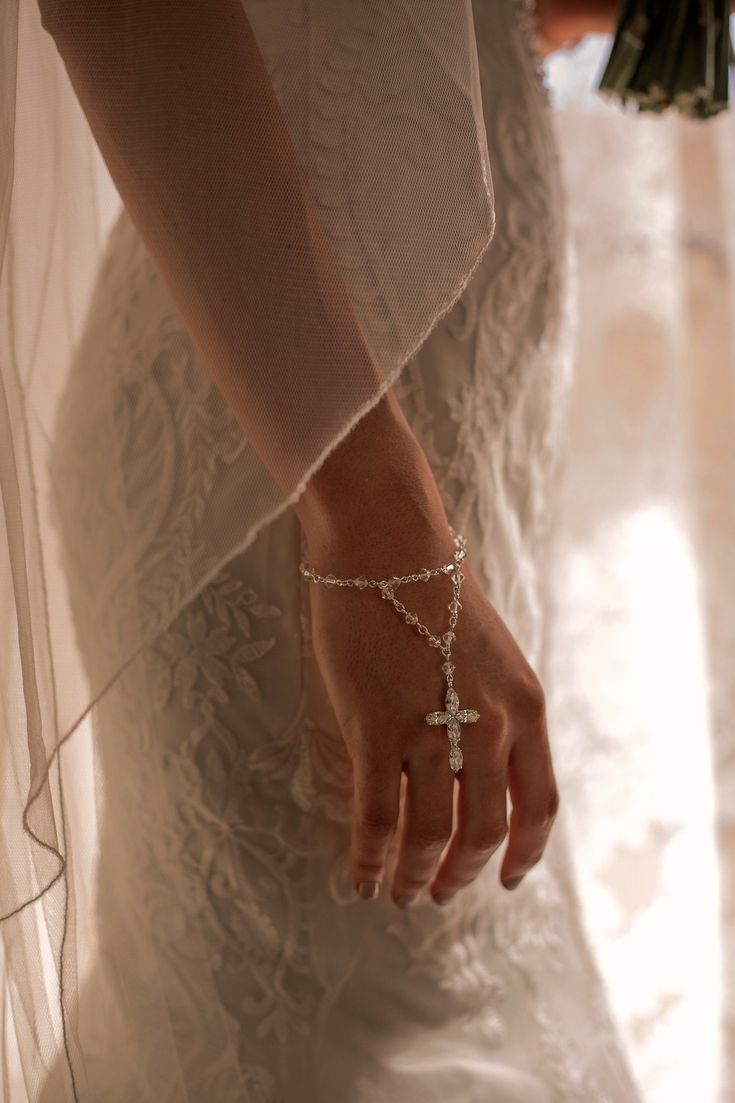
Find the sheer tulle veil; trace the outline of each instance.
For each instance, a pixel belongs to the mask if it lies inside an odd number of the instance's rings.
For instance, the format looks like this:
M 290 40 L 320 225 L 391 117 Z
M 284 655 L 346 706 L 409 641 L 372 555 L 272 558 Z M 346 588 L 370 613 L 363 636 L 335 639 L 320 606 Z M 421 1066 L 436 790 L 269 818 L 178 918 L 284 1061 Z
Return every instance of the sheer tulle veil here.
M 94 957 L 94 931 L 82 902 L 93 896 L 95 835 L 105 802 L 94 769 L 95 712 L 120 675 L 217 570 L 295 499 L 323 458 L 375 402 L 460 294 L 494 233 L 494 207 L 470 0 L 350 0 L 251 0 L 244 5 L 262 51 L 312 199 L 378 371 L 343 357 L 290 374 L 288 388 L 264 349 L 257 399 L 265 419 L 277 409 L 285 446 L 294 457 L 290 486 L 278 485 L 180 340 L 182 326 L 172 326 L 172 349 L 206 417 L 227 427 L 221 441 L 228 463 L 209 456 L 216 491 L 179 528 L 166 587 L 146 576 L 147 553 L 172 515 L 140 507 L 140 489 L 126 486 L 125 452 L 137 393 L 122 369 L 91 371 L 89 434 L 105 431 L 105 448 L 89 451 L 105 468 L 108 517 L 124 555 L 96 600 L 114 604 L 119 632 L 93 668 L 80 651 L 67 579 L 69 550 L 62 551 L 58 533 L 74 504 L 55 450 L 56 428 L 70 376 L 84 356 L 81 337 L 94 303 L 94 291 L 116 193 L 35 0 L 5 0 L 0 9 L 0 471 L 2 511 L 0 549 L 0 969 L 2 984 L 0 1101 L 14 1099 L 12 1083 L 23 1084 L 32 1099 L 60 1053 L 68 1063 L 63 1099 L 80 1099 L 74 1073 L 76 993 Z M 294 316 L 309 321 L 313 292 L 283 278 L 290 265 L 285 242 L 273 237 L 272 295 L 290 295 Z M 160 392 L 161 461 L 183 478 L 187 459 L 166 448 L 166 400 Z M 104 33 L 105 4 L 100 6 L 94 33 Z M 215 227 L 219 196 L 207 197 Z M 430 103 L 432 128 L 424 124 Z

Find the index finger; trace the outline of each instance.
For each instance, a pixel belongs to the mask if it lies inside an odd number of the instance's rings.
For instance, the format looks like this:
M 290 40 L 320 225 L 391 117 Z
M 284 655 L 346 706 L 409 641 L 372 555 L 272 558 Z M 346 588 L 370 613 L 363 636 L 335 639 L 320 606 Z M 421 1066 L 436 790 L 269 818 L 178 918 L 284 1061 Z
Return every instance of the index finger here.
M 376 897 L 385 872 L 387 852 L 398 822 L 402 768 L 400 760 L 383 755 L 379 758 L 363 756 L 353 760 L 354 778 L 354 797 L 352 827 L 352 864 L 355 889 L 364 900 Z

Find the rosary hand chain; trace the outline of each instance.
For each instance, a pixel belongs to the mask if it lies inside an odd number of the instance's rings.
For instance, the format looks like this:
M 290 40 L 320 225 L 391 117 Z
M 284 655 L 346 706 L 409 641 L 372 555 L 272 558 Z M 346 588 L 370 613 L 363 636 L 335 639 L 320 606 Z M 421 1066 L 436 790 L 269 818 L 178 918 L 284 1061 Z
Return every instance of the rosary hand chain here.
M 320 575 L 308 564 L 302 563 L 300 567 L 301 573 L 309 580 L 331 585 L 380 588 L 382 597 L 391 600 L 398 612 L 402 614 L 407 623 L 416 626 L 419 633 L 428 637 L 429 644 L 440 649 L 448 660 L 450 656 L 445 649 L 455 637 L 453 630 L 456 625 L 459 610 L 462 606 L 458 600 L 459 588 L 464 577 L 460 570 L 454 576 L 458 583 L 454 585 L 453 599 L 448 608 L 451 614 L 448 631 L 442 638 L 446 646 L 423 625 L 415 614 L 409 612 L 406 608 L 392 593 L 395 586 L 411 581 L 427 581 L 440 573 L 453 574 L 456 570 L 458 563 L 466 556 L 466 544 L 463 536 L 456 534 L 450 525 L 450 530 L 459 549 L 452 561 L 432 569 L 423 568 L 421 571 L 403 576 L 394 576 L 386 580 L 367 579 L 363 576 L 353 579 L 339 579 L 332 574 Z
M 352 586 L 362 589 L 368 587 L 381 589 L 381 598 L 390 600 L 409 625 L 416 626 L 419 634 L 426 636 L 430 645 L 439 649 L 446 659 L 442 667 L 447 683 L 444 711 L 431 712 L 425 716 L 425 722 L 431 726 L 446 725 L 450 743 L 449 762 L 455 775 L 462 766 L 463 757 L 459 742 L 462 723 L 475 723 L 479 718 L 479 713 L 473 709 L 459 709 L 459 698 L 453 686 L 453 672 L 455 668 L 451 661 L 451 646 L 460 608 L 459 595 L 464 576 L 459 565 L 466 555 L 466 541 L 449 526 L 457 549 L 451 562 L 432 569 L 424 568 L 418 572 L 382 580 L 368 579 L 363 576 L 352 579 L 339 579 L 331 573 L 325 576 L 318 574 L 308 563 L 302 562 L 299 568 L 303 576 L 310 580 L 328 585 Z M 432 634 L 428 628 L 394 596 L 395 587 L 410 581 L 427 581 L 440 573 L 452 574 L 453 593 L 452 600 L 448 606 L 450 617 L 448 631 L 440 638 Z
M 402 576 L 393 576 L 388 579 L 376 580 L 363 577 L 340 579 L 332 574 L 320 575 L 307 562 L 302 562 L 299 569 L 304 576 L 310 580 L 330 585 L 351 586 L 360 588 L 393 586 L 412 581 L 426 581 L 430 578 L 441 573 L 452 573 L 455 569 L 457 563 L 466 557 L 466 545 L 465 538 L 460 534 L 456 534 L 450 525 L 450 531 L 458 548 L 451 562 L 430 569 L 424 568 L 418 572 Z

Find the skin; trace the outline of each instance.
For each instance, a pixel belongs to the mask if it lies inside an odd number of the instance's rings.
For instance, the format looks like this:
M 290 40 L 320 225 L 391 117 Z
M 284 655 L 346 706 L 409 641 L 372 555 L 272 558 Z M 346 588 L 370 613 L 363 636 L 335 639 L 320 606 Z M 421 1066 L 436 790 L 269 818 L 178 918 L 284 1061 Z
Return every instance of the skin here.
M 440 707 L 437 652 L 419 640 L 411 647 L 394 608 L 370 590 L 343 592 L 312 583 L 310 593 L 313 646 L 352 760 L 355 782 L 352 851 L 354 884 L 380 885 L 384 877 L 387 849 L 399 829 L 400 846 L 391 889 L 392 898 L 404 906 L 427 886 L 434 901 L 469 884 L 508 835 L 500 876 L 508 888 L 540 859 L 560 803 L 548 743 L 543 689 L 512 635 L 474 577 L 469 549 L 460 599 L 462 606 L 452 653 L 460 705 L 478 709 L 481 720 L 462 729 L 463 766 L 455 778 L 449 766 L 446 729 L 428 727 L 422 720 L 427 711 Z M 392 397 L 368 414 L 324 466 L 297 509 L 307 534 L 310 561 L 321 573 L 328 568 L 339 576 L 382 577 L 451 560 L 453 547 L 446 516 L 431 470 Z M 437 580 L 413 588 L 407 605 L 428 625 L 446 624 L 449 589 Z M 405 816 L 399 820 L 401 772 L 407 776 Z M 509 787 L 513 806 L 509 824 L 506 815 L 506 791 Z M 455 825 L 453 811 L 455 784 L 458 788 Z M 363 482 L 364 495 L 353 492 Z
M 588 33 L 610 34 L 614 32 L 620 6 L 617 0 L 536 0 L 536 18 L 543 52 L 550 53 L 557 49 L 573 47 Z M 735 0 L 730 5 L 730 11 L 735 10 Z
M 536 15 L 538 31 L 546 43 L 546 52 L 576 45 L 586 33 L 611 33 L 614 29 L 619 5 L 617 0 L 536 0 Z
M 378 378 L 308 194 L 263 61 L 239 0 L 39 0 L 43 25 L 53 38 L 116 186 L 193 339 L 238 420 L 278 482 L 289 489 L 301 462 L 286 450 L 289 376 L 350 355 Z M 354 767 L 355 799 L 352 842 L 354 887 L 382 885 L 390 840 L 400 831 L 400 849 L 390 892 L 402 904 L 426 887 L 436 901 L 469 885 L 507 837 L 499 876 L 509 889 L 542 857 L 560 799 L 550 757 L 543 687 L 473 574 L 471 547 L 463 566 L 462 606 L 453 653 L 460 704 L 480 711 L 480 722 L 462 727 L 463 768 L 455 778 L 449 766 L 446 728 L 428 728 L 422 716 L 439 706 L 437 653 L 420 640 L 412 648 L 394 610 L 371 590 L 342 592 L 310 585 L 313 647 Z M 307 538 L 310 562 L 321 572 L 379 577 L 449 561 L 453 550 L 447 519 L 430 466 L 391 391 L 362 419 L 313 477 L 295 507 Z M 587 29 L 600 29 L 603 4 L 539 0 L 540 30 L 551 41 L 565 41 Z M 273 234 L 285 236 L 291 247 L 293 279 L 320 312 L 315 325 L 293 326 L 293 306 L 268 292 L 283 273 L 270 272 Z M 431 625 L 446 623 L 447 587 L 416 587 L 410 607 Z M 279 370 L 282 387 L 260 387 L 263 349 L 274 350 L 267 377 Z M 398 822 L 402 775 L 406 780 L 405 818 Z M 222 133 L 241 135 L 243 141 L 221 142 Z

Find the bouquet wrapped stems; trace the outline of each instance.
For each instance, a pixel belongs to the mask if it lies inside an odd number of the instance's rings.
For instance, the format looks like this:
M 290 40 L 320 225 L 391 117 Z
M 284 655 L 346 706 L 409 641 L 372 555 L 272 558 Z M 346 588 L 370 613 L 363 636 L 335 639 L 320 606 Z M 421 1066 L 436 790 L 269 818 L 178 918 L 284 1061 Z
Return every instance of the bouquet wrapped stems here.
M 644 110 L 659 112 L 671 107 L 688 116 L 702 118 L 716 114 L 728 106 L 729 84 L 729 68 L 734 58 L 729 29 L 730 0 L 623 0 L 610 55 L 599 86 L 600 91 Z

